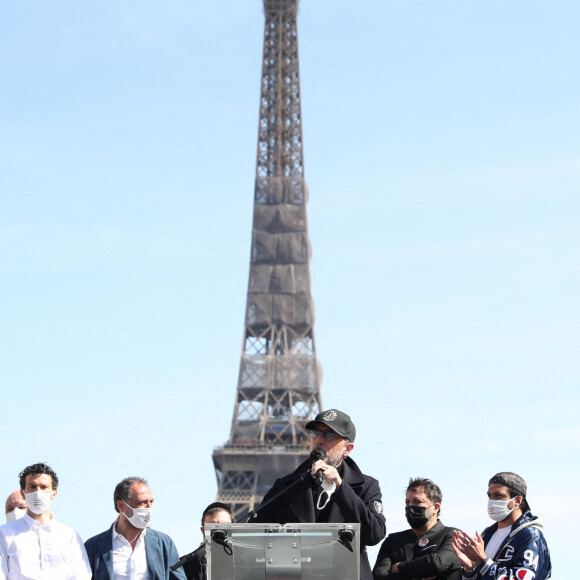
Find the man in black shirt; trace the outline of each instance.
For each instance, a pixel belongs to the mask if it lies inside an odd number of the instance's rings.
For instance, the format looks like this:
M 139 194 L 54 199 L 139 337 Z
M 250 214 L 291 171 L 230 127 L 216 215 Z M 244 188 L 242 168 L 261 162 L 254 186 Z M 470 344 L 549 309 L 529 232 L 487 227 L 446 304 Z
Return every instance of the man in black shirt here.
M 444 526 L 439 519 L 442 497 L 441 489 L 429 479 L 416 478 L 410 480 L 406 493 L 405 508 L 406 517 L 411 529 L 388 535 L 381 547 L 373 572 L 373 580 L 399 580 L 403 578 L 418 579 L 444 579 L 455 580 L 459 577 L 461 565 L 452 547 L 453 532 L 454 528 Z
M 204 534 L 204 525 L 210 523 L 233 523 L 233 515 L 228 505 L 220 502 L 214 502 L 206 507 L 202 515 L 201 522 L 201 530 L 203 536 Z M 184 564 L 183 567 L 187 580 L 207 580 L 207 567 L 205 547 L 196 554 L 193 558 Z

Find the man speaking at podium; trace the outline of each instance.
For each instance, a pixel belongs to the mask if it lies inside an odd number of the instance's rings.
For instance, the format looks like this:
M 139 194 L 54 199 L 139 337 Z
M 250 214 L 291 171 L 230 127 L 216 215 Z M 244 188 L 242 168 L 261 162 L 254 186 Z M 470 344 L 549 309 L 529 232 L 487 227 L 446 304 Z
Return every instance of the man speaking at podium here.
M 305 425 L 311 439 L 311 458 L 303 463 L 292 473 L 277 480 L 265 496 L 263 501 L 264 509 L 259 509 L 255 521 L 261 523 L 361 523 L 360 542 L 361 553 L 360 564 L 360 580 L 373 580 L 365 546 L 378 544 L 386 534 L 386 525 L 383 511 L 381 490 L 377 480 L 362 473 L 357 465 L 349 456 L 353 449 L 356 432 L 355 426 L 348 415 L 336 409 L 331 409 L 317 415 L 315 419 Z M 305 478 L 269 505 L 265 505 L 271 498 L 300 478 L 308 471 L 313 477 Z

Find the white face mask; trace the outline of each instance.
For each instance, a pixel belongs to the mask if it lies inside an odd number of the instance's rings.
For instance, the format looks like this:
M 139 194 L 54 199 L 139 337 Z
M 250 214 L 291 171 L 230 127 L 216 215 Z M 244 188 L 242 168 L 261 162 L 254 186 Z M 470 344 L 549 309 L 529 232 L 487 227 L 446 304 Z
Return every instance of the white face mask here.
M 513 511 L 517 506 L 517 505 L 514 501 L 514 505 L 511 509 L 507 507 L 509 503 L 516 498 L 512 498 L 506 501 L 500 500 L 488 500 L 488 511 L 489 517 L 493 520 L 498 522 L 502 521 L 508 517 Z
M 126 518 L 135 528 L 139 529 L 143 529 L 150 526 L 153 515 L 153 508 L 133 508 L 124 502 L 123 503 L 133 511 L 133 515 L 130 517 L 124 512 L 123 512 Z
M 27 510 L 22 508 L 14 508 L 12 511 L 7 513 L 6 516 L 6 521 L 9 522 L 19 519 L 23 518 L 26 513 Z
M 39 491 L 32 492 L 25 495 L 25 499 L 28 509 L 35 514 L 39 515 L 42 514 L 48 510 L 52 501 L 52 492 Z
M 316 507 L 320 510 L 324 509 L 330 500 L 331 495 L 333 494 L 336 489 L 336 482 L 328 482 L 325 480 L 323 480 L 322 487 L 323 491 L 319 495 Z

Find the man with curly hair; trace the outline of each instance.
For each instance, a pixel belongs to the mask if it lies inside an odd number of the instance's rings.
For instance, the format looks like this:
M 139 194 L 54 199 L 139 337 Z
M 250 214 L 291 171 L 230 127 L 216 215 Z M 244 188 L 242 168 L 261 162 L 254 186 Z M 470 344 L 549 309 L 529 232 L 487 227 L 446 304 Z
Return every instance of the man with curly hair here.
M 21 494 L 28 508 L 25 515 L 0 527 L 0 580 L 39 580 L 43 578 L 57 578 L 61 580 L 89 580 L 91 576 L 87 555 L 81 539 L 75 530 L 55 520 L 50 506 L 57 495 L 58 477 L 51 467 L 44 463 L 37 463 L 27 467 L 19 474 Z

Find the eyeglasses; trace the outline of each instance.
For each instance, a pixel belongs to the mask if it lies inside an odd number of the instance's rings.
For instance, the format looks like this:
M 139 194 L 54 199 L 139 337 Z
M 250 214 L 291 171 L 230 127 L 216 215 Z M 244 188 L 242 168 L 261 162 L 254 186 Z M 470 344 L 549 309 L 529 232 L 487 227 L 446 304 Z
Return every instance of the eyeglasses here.
M 329 430 L 309 430 L 308 432 L 310 436 L 311 440 L 316 438 L 320 435 L 322 434 L 324 438 L 328 441 L 334 440 L 335 438 L 339 436 L 338 434 L 333 431 Z

